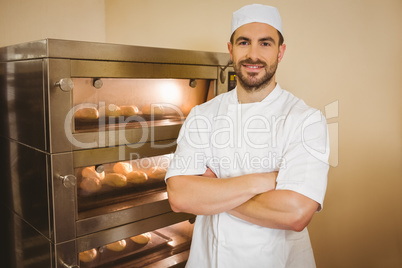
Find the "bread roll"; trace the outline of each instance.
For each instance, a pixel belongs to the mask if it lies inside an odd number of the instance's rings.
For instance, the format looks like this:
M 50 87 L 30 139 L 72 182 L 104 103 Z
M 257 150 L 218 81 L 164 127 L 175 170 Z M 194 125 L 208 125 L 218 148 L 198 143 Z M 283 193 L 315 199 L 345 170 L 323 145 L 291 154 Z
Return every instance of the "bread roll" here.
M 123 175 L 118 173 L 108 173 L 107 175 L 106 173 L 104 180 L 101 182 L 103 183 L 113 187 L 123 187 L 127 185 L 127 180 L 126 176 Z
M 146 173 L 142 171 L 133 171 L 127 174 L 127 181 L 131 183 L 137 184 L 141 184 L 145 183 L 148 179 L 148 177 Z
M 130 173 L 133 169 L 131 164 L 126 162 L 117 162 L 113 167 L 113 171 L 116 173 L 118 173 L 126 176 L 129 172 Z
M 100 190 L 102 186 L 100 179 L 99 179 L 96 177 L 84 177 L 80 184 L 80 188 L 90 193 L 92 193 L 96 192 Z
M 103 172 L 99 173 L 95 170 L 95 166 L 89 166 L 91 167 L 86 167 L 82 170 L 81 175 L 82 173 L 82 177 L 95 177 L 101 180 L 103 180 L 105 176 L 105 173 Z
M 83 262 L 90 262 L 94 260 L 96 258 L 97 254 L 97 250 L 95 248 L 85 251 L 79 253 L 79 260 Z
M 138 244 L 147 244 L 151 239 L 151 233 L 146 233 L 132 237 L 129 238 L 134 242 Z
M 117 117 L 121 115 L 121 111 L 120 107 L 114 104 L 108 104 L 110 105 L 102 106 L 100 109 L 100 116 L 101 116 Z
M 99 118 L 99 114 L 98 110 L 94 107 L 83 107 L 85 108 L 81 108 L 76 111 L 74 116 L 78 119 L 97 119 Z
M 149 178 L 156 179 L 164 179 L 166 174 L 167 170 L 158 166 L 155 166 L 147 170 L 147 174 Z
M 161 105 L 157 105 L 153 104 L 151 105 L 147 105 L 142 108 L 142 113 L 147 115 L 151 115 L 151 114 L 155 115 L 159 115 L 159 116 L 164 114 L 164 107 Z
M 121 115 L 129 117 L 129 116 L 133 116 L 139 114 L 139 110 L 137 106 L 133 105 L 129 106 L 120 106 L 121 111 Z
M 121 241 L 117 241 L 113 243 L 111 243 L 107 245 L 106 244 L 107 249 L 114 251 L 121 251 L 125 249 L 126 245 L 126 241 L 124 240 L 119 240 Z

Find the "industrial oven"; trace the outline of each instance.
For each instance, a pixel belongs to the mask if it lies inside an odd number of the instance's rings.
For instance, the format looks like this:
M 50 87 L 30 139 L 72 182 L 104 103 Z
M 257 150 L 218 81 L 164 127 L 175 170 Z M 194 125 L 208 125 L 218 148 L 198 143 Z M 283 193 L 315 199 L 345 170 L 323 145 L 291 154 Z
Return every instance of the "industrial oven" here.
M 164 177 L 175 147 L 179 130 L 191 108 L 231 89 L 234 80 L 228 54 L 74 41 L 48 39 L 0 48 L 0 106 L 1 112 L 0 133 L 1 155 L 1 209 L 7 226 L 2 228 L 7 250 L 3 253 L 10 267 L 180 267 L 186 263 L 192 232 L 193 215 L 172 212 L 167 199 Z

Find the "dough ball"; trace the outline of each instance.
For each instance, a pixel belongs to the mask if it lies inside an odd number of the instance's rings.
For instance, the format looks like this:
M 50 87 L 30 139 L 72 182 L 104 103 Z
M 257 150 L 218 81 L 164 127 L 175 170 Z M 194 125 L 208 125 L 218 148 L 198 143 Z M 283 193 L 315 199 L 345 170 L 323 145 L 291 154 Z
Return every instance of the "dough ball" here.
M 96 177 L 84 177 L 80 184 L 80 188 L 90 193 L 92 193 L 96 192 L 100 190 L 102 186 L 100 179 L 99 179 Z
M 115 173 L 119 173 L 123 175 L 126 175 L 132 171 L 133 169 L 131 164 L 126 162 L 118 162 L 113 166 L 113 170 Z
M 85 251 L 79 253 L 79 260 L 83 262 L 90 262 L 94 260 L 96 258 L 97 254 L 97 250 L 95 248 Z
M 106 244 L 107 249 L 114 251 L 121 251 L 125 249 L 126 245 L 126 241 L 124 240 L 119 240 L 121 241 L 117 241 L 113 243 L 111 243 L 107 245 Z
M 164 179 L 166 174 L 167 170 L 158 166 L 155 166 L 147 170 L 147 174 L 149 178 L 156 179 Z
M 99 114 L 98 110 L 94 107 L 83 107 L 85 108 L 81 108 L 76 111 L 74 116 L 78 119 L 97 119 L 99 118 Z
M 148 177 L 146 173 L 142 171 L 133 171 L 127 174 L 127 181 L 131 183 L 137 184 L 141 184 L 145 183 L 148 179 Z
M 130 238 L 132 241 L 138 244 L 147 244 L 151 239 L 151 233 L 143 233 L 145 234 L 138 235 Z
M 121 115 L 129 117 L 129 116 L 133 116 L 139 114 L 139 108 L 137 106 L 133 105 L 129 106 L 120 106 L 121 111 Z
M 108 173 L 107 175 L 106 173 L 104 180 L 101 182 L 110 186 L 115 187 L 123 187 L 127 185 L 127 180 L 126 176 L 123 175 L 118 173 Z
M 152 104 L 154 105 L 148 105 L 143 107 L 142 109 L 142 113 L 147 115 L 151 115 L 151 114 L 155 115 L 159 115 L 159 116 L 164 114 L 164 107 L 162 105 L 158 105 Z
M 103 172 L 99 173 L 95 170 L 95 166 L 89 166 L 91 167 L 86 167 L 82 170 L 81 175 L 82 173 L 82 177 L 95 177 L 101 180 L 103 180 L 105 176 L 105 173 Z

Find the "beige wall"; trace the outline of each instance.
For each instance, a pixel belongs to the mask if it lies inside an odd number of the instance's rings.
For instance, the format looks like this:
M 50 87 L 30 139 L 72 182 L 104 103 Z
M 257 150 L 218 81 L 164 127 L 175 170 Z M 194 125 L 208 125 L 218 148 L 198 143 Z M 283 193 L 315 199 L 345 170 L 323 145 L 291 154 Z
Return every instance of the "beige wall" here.
M 197 1 L 193 0 L 158 0 L 52 1 L 48 0 L 26 1 L 1 1 L 0 16 L 0 31 L 3 43 L 15 43 L 48 37 L 163 47 L 226 52 L 226 45 L 229 35 L 231 13 L 242 6 L 254 2 L 276 5 L 282 14 L 287 51 L 278 71 L 278 80 L 281 85 L 313 106 L 326 112 L 333 144 L 327 194 L 323 211 L 317 214 L 310 225 L 310 232 L 318 266 L 323 268 L 334 267 L 402 267 L 402 52 L 402 2 L 398 0 L 290 0 L 286 1 L 212 0 Z M 24 17 L 28 22 L 21 22 L 15 17 Z
M 43 39 L 48 38 L 64 39 L 88 41 L 105 42 L 105 0 L 0 0 L 0 47 L 18 43 Z
M 132 44 L 157 47 L 178 48 L 198 50 L 227 52 L 226 42 L 229 38 L 231 12 L 233 9 L 230 5 L 233 1 L 219 1 L 173 0 L 169 1 L 155 0 L 140 1 L 124 0 L 110 1 L 106 0 L 106 28 L 107 42 L 126 44 Z

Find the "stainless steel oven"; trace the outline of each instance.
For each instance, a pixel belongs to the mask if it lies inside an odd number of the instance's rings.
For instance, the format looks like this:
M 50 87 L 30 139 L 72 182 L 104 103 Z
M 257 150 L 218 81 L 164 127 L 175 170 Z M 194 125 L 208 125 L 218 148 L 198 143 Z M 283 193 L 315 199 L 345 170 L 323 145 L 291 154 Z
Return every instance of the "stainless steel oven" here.
M 10 267 L 181 267 L 186 261 L 191 239 L 193 215 L 172 212 L 167 199 L 164 176 L 176 144 L 176 139 L 182 123 L 192 108 L 229 89 L 231 81 L 229 54 L 47 39 L 6 47 L 0 49 L 1 125 L 0 131 L 2 183 L 2 209 L 7 227 L 2 230 L 9 246 L 5 254 Z

